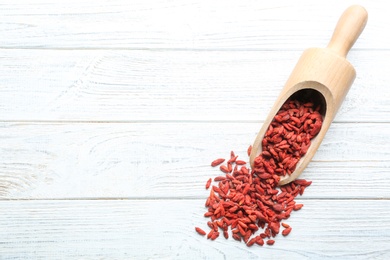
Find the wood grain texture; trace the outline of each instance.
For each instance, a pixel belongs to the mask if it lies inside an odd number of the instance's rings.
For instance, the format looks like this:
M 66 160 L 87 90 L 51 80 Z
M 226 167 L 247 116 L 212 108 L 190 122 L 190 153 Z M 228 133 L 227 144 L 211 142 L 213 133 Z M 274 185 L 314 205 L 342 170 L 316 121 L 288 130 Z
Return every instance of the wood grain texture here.
M 11 199 L 90 198 L 177 198 L 204 198 L 206 194 L 204 186 L 207 179 L 223 174 L 217 169 L 213 169 L 210 165 L 211 161 L 220 157 L 228 157 L 233 149 L 243 160 L 248 160 L 246 149 L 253 141 L 261 125 L 254 123 L 161 123 L 79 123 L 75 124 L 59 123 L 21 123 L 17 124 L 5 123 L 0 126 L 0 144 L 1 158 L 0 198 Z M 347 124 L 335 123 L 331 127 L 313 160 L 302 176 L 314 181 L 306 196 L 310 198 L 390 198 L 387 189 L 390 185 L 390 175 L 388 171 L 390 164 L 390 151 L 389 142 L 390 124 L 364 124 Z
M 78 1 L 74 0 L 5 0 L 0 5 L 0 259 L 294 259 L 390 259 L 389 167 L 390 107 L 389 99 L 390 19 L 386 0 L 335 1 L 285 0 L 268 1 L 122 0 L 105 1 L 97 0 Z M 299 199 L 306 207 L 292 215 L 288 222 L 294 229 L 288 237 L 279 237 L 273 247 L 251 248 L 232 240 L 208 241 L 195 233 L 194 226 L 206 227 L 204 202 L 208 192 L 203 188 L 207 179 L 221 173 L 209 166 L 211 160 L 234 151 L 243 157 L 303 50 L 310 47 L 326 47 L 340 14 L 351 4 L 361 4 L 367 9 L 369 16 L 367 27 L 347 57 L 357 70 L 357 77 L 325 139 L 314 159 L 302 176 L 314 182 Z
M 210 241 L 195 232 L 194 227 L 199 226 L 207 230 L 207 219 L 203 217 L 204 209 L 203 200 L 121 200 L 79 201 L 0 201 L 1 214 L 0 219 L 0 254 L 5 259 L 12 258 L 16 255 L 23 255 L 25 259 L 49 258 L 118 259 L 240 259 L 244 256 L 248 259 L 323 259 L 327 258 L 338 259 L 385 259 L 390 257 L 390 200 L 301 200 L 305 205 L 301 210 L 293 213 L 287 222 L 294 228 L 288 237 L 278 236 L 274 246 L 254 247 L 250 248 L 232 239 L 219 238 L 215 241 Z M 366 211 L 371 213 L 367 220 Z
M 388 3 L 384 0 L 378 1 L 360 0 L 336 1 L 338 0 L 322 1 L 299 0 L 293 2 L 286 0 L 261 2 L 254 0 L 239 2 L 231 0 L 205 1 L 185 0 L 145 0 L 130 1 L 117 0 L 108 2 L 91 0 L 80 2 L 76 0 L 56 1 L 54 5 L 49 1 L 35 0 L 26 2 L 14 1 L 2 1 L 0 12 L 2 19 L 0 26 L 1 37 L 0 46 L 10 48 L 133 48 L 144 49 L 148 48 L 212 49 L 300 49 L 312 46 L 325 47 L 329 41 L 339 16 L 351 4 L 361 4 L 366 7 L 370 15 L 368 27 L 357 44 L 356 48 L 373 49 L 389 48 L 390 42 L 389 33 L 387 26 L 390 22 L 390 18 L 385 11 Z
M 0 55 L 0 98 L 1 120 L 12 121 L 64 121 L 126 121 L 165 120 L 219 121 L 223 120 L 260 122 L 264 120 L 301 54 L 301 51 L 234 51 L 108 51 L 28 50 L 1 50 Z M 336 117 L 335 122 L 390 122 L 390 95 L 387 82 L 390 82 L 390 75 L 387 71 L 390 51 L 366 52 L 355 52 L 353 50 L 349 58 L 357 72 L 357 77 Z

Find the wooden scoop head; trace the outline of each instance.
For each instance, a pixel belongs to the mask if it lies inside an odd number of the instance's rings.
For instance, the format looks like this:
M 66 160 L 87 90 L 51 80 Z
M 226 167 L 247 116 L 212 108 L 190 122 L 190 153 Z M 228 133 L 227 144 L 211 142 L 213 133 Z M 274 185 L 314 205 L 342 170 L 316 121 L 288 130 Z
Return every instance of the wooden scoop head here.
M 350 88 L 356 76 L 355 68 L 346 60 L 346 55 L 356 41 L 366 25 L 368 15 L 366 10 L 362 6 L 355 5 L 346 9 L 339 20 L 327 48 L 314 48 L 304 51 L 271 110 L 256 138 L 254 142 L 250 158 L 250 162 L 253 169 L 254 159 L 262 153 L 262 140 L 268 128 L 274 117 L 284 103 L 293 96 L 302 95 L 311 95 L 322 108 L 321 113 L 323 117 L 322 128 L 316 137 L 312 139 L 311 144 L 307 152 L 299 161 L 294 171 L 291 175 L 287 175 L 281 178 L 279 185 L 284 185 L 296 179 L 304 170 L 314 155 L 322 141 L 341 104 Z

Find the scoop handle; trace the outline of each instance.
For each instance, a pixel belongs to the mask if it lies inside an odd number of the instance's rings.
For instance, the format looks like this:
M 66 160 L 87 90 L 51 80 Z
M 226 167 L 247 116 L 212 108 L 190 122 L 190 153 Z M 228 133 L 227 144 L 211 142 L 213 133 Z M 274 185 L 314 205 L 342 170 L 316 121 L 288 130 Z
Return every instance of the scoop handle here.
M 364 28 L 367 22 L 368 16 L 367 12 L 364 7 L 357 5 L 353 5 L 346 9 L 340 18 L 333 33 L 332 37 L 327 47 L 341 56 L 346 57 L 349 51 L 360 35 Z

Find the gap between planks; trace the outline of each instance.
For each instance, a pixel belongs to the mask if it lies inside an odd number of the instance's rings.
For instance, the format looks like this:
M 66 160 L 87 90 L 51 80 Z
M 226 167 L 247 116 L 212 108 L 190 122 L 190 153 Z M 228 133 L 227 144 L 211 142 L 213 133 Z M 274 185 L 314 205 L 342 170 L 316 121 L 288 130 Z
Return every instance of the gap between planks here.
M 200 201 L 206 200 L 208 196 L 200 197 L 194 197 L 193 198 L 189 197 L 182 198 L 176 197 L 99 197 L 101 198 L 95 197 L 87 198 L 83 197 L 77 198 L 37 198 L 31 199 L 27 198 L 9 199 L 0 198 L 0 202 L 5 202 L 10 201 L 14 202 L 21 201 L 25 202 L 26 201 L 86 201 L 193 201 L 202 200 Z M 390 197 L 388 198 L 362 198 L 358 197 L 354 198 L 329 198 L 307 197 L 297 197 L 296 200 L 299 201 L 390 201 Z

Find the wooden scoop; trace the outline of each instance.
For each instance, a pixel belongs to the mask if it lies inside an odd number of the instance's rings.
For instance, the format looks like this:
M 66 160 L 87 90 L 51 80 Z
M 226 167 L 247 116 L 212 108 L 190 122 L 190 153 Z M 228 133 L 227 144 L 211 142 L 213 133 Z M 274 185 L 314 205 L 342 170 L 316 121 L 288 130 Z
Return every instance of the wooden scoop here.
M 296 97 L 302 95 L 309 96 L 315 100 L 322 108 L 320 112 L 323 117 L 323 122 L 322 127 L 318 135 L 311 140 L 311 144 L 307 152 L 299 161 L 294 172 L 281 178 L 279 185 L 284 185 L 296 179 L 306 167 L 314 155 L 322 141 L 341 104 L 344 99 L 356 76 L 355 68 L 345 59 L 347 54 L 365 27 L 367 20 L 367 11 L 361 6 L 355 5 L 346 9 L 340 18 L 337 24 L 330 42 L 326 48 L 313 48 L 305 50 L 299 60 L 276 101 L 257 136 L 252 147 L 252 151 L 250 157 L 250 162 L 253 169 L 255 159 L 262 151 L 262 140 L 268 128 L 274 117 L 284 103 L 292 96 Z

